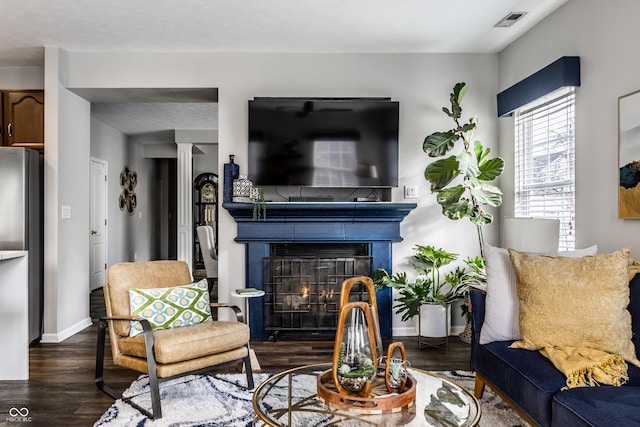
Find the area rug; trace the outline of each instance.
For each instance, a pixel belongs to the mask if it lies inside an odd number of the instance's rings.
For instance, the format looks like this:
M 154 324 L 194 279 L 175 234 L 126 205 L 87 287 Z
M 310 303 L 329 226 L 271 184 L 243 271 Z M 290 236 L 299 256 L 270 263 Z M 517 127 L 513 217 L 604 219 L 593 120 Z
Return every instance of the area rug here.
M 246 378 L 244 374 L 219 374 L 215 376 L 193 375 L 161 383 L 161 394 L 163 418 L 153 421 L 129 405 L 118 399 L 93 426 L 109 427 L 128 426 L 179 427 L 251 427 L 255 415 L 252 405 L 252 390 L 245 390 Z M 482 414 L 479 426 L 496 427 L 528 426 L 525 422 L 498 397 L 487 388 L 480 402 Z M 124 396 L 136 396 L 133 401 L 142 407 L 151 408 L 147 376 L 142 376 L 125 391 Z M 466 371 L 437 371 L 436 374 L 452 380 L 472 392 L 474 384 L 474 374 Z M 253 374 L 256 386 L 272 374 Z

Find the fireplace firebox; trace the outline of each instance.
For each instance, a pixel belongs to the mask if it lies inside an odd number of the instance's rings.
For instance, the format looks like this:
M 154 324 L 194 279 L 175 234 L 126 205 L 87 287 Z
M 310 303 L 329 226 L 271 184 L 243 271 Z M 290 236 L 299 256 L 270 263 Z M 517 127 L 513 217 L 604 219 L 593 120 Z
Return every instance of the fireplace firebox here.
M 392 272 L 392 243 L 401 241 L 400 223 L 417 205 L 413 203 L 368 202 L 348 203 L 268 203 L 266 220 L 254 220 L 252 203 L 226 203 L 222 205 L 233 216 L 237 224 L 237 242 L 246 244 L 246 286 L 266 291 L 263 298 L 249 298 L 251 339 L 267 339 L 279 331 L 288 333 L 295 330 L 302 334 L 334 334 L 337 321 L 337 307 L 333 301 L 339 301 L 339 291 L 343 280 L 348 277 L 370 275 L 380 267 Z M 381 335 L 384 339 L 392 336 L 391 323 L 391 288 L 383 288 L 376 293 Z M 280 272 L 284 269 L 290 277 L 271 276 L 272 271 Z M 366 298 L 366 292 L 359 294 L 354 287 L 353 298 Z M 301 247 L 309 252 L 300 254 Z
M 334 335 L 337 327 L 341 285 L 344 280 L 357 276 L 372 276 L 373 256 L 356 256 L 324 258 L 308 256 L 271 256 L 264 258 L 263 269 L 264 273 L 263 288 L 265 294 L 263 303 L 264 311 L 264 329 L 274 338 L 290 335 L 300 336 L 317 335 Z M 354 288 L 355 292 L 350 293 L 350 299 L 368 301 L 366 290 Z M 339 245 L 332 245 L 338 253 L 344 251 Z M 326 246 L 322 252 L 330 253 L 330 248 Z

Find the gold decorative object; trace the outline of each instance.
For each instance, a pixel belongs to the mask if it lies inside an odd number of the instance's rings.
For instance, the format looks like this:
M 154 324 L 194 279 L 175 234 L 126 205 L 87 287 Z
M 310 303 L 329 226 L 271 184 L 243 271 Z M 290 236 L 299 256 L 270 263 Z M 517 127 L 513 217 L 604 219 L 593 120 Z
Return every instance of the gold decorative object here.
M 201 189 L 201 200 L 199 200 L 203 203 L 215 203 L 216 201 L 216 191 L 217 191 L 213 183 L 212 182 L 208 182 L 203 185 Z
M 379 356 L 382 352 L 377 305 L 373 280 L 368 277 L 354 277 L 344 281 L 341 288 L 340 303 L 332 368 L 318 376 L 317 396 L 322 401 L 332 407 L 366 413 L 390 413 L 413 405 L 416 397 L 416 382 L 406 371 L 406 359 L 403 343 L 394 343 L 389 347 L 384 375 L 378 372 Z M 363 284 L 368 293 L 368 302 L 361 301 L 349 302 L 351 288 L 357 284 Z M 397 349 L 401 352 L 401 358 L 393 358 L 393 352 Z M 387 380 L 391 374 L 392 381 Z

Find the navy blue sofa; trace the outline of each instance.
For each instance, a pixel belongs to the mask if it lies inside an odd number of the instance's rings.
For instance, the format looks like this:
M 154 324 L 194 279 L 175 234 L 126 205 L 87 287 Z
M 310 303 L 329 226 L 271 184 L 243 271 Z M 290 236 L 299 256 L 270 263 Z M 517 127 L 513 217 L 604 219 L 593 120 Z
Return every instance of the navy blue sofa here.
M 560 391 L 565 385 L 565 377 L 552 364 L 549 360 L 536 351 L 508 348 L 512 341 L 500 341 L 482 345 L 478 344 L 485 313 L 485 292 L 474 289 L 471 294 L 473 342 L 472 343 L 472 363 L 476 373 L 475 396 L 480 399 L 486 384 L 531 424 L 539 426 L 568 427 L 591 426 L 614 427 L 640 426 L 640 368 L 630 364 L 628 369 L 629 381 L 621 387 L 607 386 L 577 388 Z M 628 307 L 632 317 L 633 337 L 636 352 L 640 357 L 640 272 L 630 283 L 630 303 Z

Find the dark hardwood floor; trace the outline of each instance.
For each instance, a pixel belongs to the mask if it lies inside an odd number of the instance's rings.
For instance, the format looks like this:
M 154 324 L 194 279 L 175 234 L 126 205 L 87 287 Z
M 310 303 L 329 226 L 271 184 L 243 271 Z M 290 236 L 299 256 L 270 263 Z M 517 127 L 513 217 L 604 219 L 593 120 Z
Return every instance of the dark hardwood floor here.
M 28 425 L 33 426 L 91 426 L 113 402 L 111 398 L 97 389 L 94 383 L 94 374 L 96 350 L 97 326 L 94 325 L 58 344 L 33 344 L 30 349 L 30 379 L 26 381 L 0 381 L 0 426 Z M 333 341 L 323 340 L 289 340 L 281 339 L 277 341 L 252 341 L 251 345 L 255 351 L 263 372 L 274 372 L 297 366 L 332 361 Z M 470 346 L 451 336 L 448 351 L 432 348 L 418 349 L 417 337 L 394 337 L 393 341 L 401 341 L 405 344 L 407 358 L 412 366 L 429 370 L 469 370 Z M 114 366 L 111 362 L 110 350 L 108 347 L 105 368 L 105 380 L 122 391 L 139 375 L 135 372 Z M 104 314 L 104 306 L 101 289 L 93 292 L 91 298 L 91 315 L 94 319 Z M 10 421 L 9 410 L 15 408 L 28 408 L 31 422 L 26 424 Z M 234 372 L 233 365 L 212 372 Z M 385 345 L 393 340 L 386 340 Z

